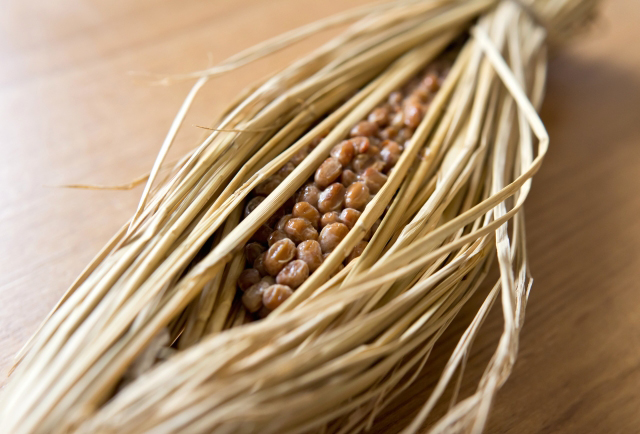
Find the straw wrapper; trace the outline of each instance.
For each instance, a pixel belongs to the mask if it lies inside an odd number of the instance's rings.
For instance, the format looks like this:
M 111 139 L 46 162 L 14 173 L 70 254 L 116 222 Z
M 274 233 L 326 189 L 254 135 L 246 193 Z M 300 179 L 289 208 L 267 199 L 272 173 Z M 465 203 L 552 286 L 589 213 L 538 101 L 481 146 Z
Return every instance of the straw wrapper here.
M 537 114 L 544 92 L 547 38 L 559 41 L 579 29 L 592 17 L 595 1 L 410 0 L 375 4 L 325 19 L 245 51 L 215 68 L 171 79 L 197 79 L 176 118 L 152 170 L 137 212 L 79 277 L 18 356 L 15 369 L 0 398 L 0 426 L 4 433 L 68 432 L 256 432 L 267 433 L 302 432 L 348 433 L 369 430 L 380 410 L 403 393 L 424 367 L 435 343 L 483 281 L 495 257 L 501 275 L 455 348 L 436 386 L 405 433 L 419 432 L 462 365 L 489 309 L 499 299 L 504 316 L 504 331 L 475 393 L 455 403 L 444 417 L 427 424 L 431 432 L 481 432 L 496 391 L 506 380 L 515 361 L 531 280 L 527 263 L 523 205 L 549 145 L 549 137 Z M 450 72 L 383 187 L 368 204 L 356 224 L 323 263 L 282 305 L 264 319 L 248 323 L 236 297 L 236 281 L 244 266 L 243 245 L 304 183 L 332 150 L 368 112 L 444 52 L 456 49 Z M 158 179 L 163 161 L 194 98 L 209 78 L 269 54 L 318 31 L 355 20 L 346 31 L 297 62 L 248 89 L 226 111 L 205 140 L 178 163 L 163 181 Z M 240 219 L 246 196 L 322 133 L 327 135 L 252 213 Z M 383 221 L 361 256 L 339 271 L 343 261 L 381 216 Z

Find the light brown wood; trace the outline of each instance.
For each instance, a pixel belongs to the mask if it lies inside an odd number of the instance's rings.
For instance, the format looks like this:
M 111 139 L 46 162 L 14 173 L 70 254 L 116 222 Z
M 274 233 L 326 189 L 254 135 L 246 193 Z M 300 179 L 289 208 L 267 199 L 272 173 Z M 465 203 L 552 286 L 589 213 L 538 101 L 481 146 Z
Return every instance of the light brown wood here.
M 362 3 L 366 0 L 241 0 L 195 1 L 140 0 L 132 2 L 61 0 L 54 2 L 11 2 L 4 5 L 0 18 L 0 123 L 2 156 L 0 174 L 0 369 L 6 373 L 13 356 L 82 268 L 134 210 L 141 191 L 88 191 L 63 189 L 55 186 L 71 183 L 124 184 L 147 171 L 190 83 L 159 87 L 129 75 L 127 71 L 182 72 L 203 68 L 259 41 L 312 20 Z M 557 55 L 550 64 L 548 91 L 542 114 L 551 135 L 551 150 L 526 206 L 529 253 L 535 280 L 515 371 L 498 396 L 487 432 L 631 433 L 640 431 L 640 314 L 640 194 L 640 124 L 636 119 L 640 100 L 640 53 L 637 49 L 639 2 L 619 0 L 605 3 L 603 18 L 588 36 Z M 193 125 L 208 125 L 215 113 L 245 84 L 305 51 L 306 43 L 217 80 L 199 100 L 172 156 L 181 155 L 203 133 Z M 394 403 L 382 413 L 375 432 L 393 432 L 419 408 L 480 298 L 475 297 L 444 336 L 424 373 L 406 395 L 408 402 Z M 472 390 L 494 350 L 502 326 L 500 310 L 494 309 L 475 345 L 463 382 L 463 395 Z

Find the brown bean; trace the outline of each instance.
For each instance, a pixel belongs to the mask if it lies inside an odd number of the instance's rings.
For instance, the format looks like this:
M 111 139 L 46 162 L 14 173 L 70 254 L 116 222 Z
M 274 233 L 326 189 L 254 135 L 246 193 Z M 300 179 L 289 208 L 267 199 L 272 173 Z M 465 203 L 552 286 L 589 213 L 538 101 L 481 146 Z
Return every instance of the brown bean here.
M 307 263 L 302 260 L 298 259 L 292 261 L 283 268 L 278 274 L 276 278 L 276 282 L 282 285 L 286 285 L 294 289 L 300 286 L 309 276 L 309 268 Z
M 257 312 L 262 307 L 263 303 L 263 293 L 270 285 L 267 283 L 262 281 L 253 285 L 244 292 L 242 299 L 243 304 L 248 311 L 252 313 Z
M 344 140 L 333 147 L 330 154 L 333 158 L 337 159 L 343 167 L 350 163 L 353 158 L 355 154 L 355 148 L 352 140 Z
M 389 120 L 389 109 L 386 107 L 377 107 L 372 111 L 368 117 L 368 121 L 374 123 L 379 127 L 383 127 L 387 125 Z
M 244 219 L 259 206 L 265 199 L 265 197 L 259 196 L 252 198 L 246 205 L 244 211 Z
M 307 220 L 317 229 L 318 227 L 321 215 L 315 207 L 306 202 L 298 202 L 293 208 L 292 213 L 293 217 L 303 218 Z
M 360 176 L 360 179 L 366 184 L 369 189 L 370 193 L 376 194 L 382 187 L 386 182 L 387 176 L 382 173 L 378 170 L 376 168 L 370 167 L 363 172 Z
M 275 229 L 283 232 L 287 222 L 292 218 L 292 215 L 291 214 L 287 214 L 280 218 L 275 227 Z
M 320 189 L 314 184 L 308 184 L 299 189 L 298 191 L 296 199 L 297 202 L 306 202 L 313 206 L 317 208 L 318 199 L 320 194 Z
M 379 133 L 380 138 L 384 140 L 392 140 L 396 137 L 398 133 L 398 129 L 395 127 L 391 126 L 387 127 Z
M 266 250 L 264 246 L 260 244 L 255 242 L 251 242 L 246 245 L 244 249 L 244 252 L 247 263 L 251 264 Z
M 265 252 L 264 261 L 264 267 L 268 274 L 275 276 L 285 267 L 287 263 L 293 259 L 296 253 L 296 245 L 289 239 L 283 239 L 275 243 Z
M 286 234 L 282 231 L 278 230 L 274 230 L 271 234 L 268 239 L 268 246 L 270 247 L 278 241 L 282 240 L 283 239 L 288 238 Z
M 285 226 L 284 232 L 290 238 L 297 243 L 310 239 L 314 240 L 318 238 L 318 233 L 311 222 L 304 218 L 294 217 L 289 220 Z
M 347 264 L 362 255 L 363 252 L 368 244 L 368 242 L 366 241 L 359 241 L 354 248 L 347 257 L 345 261 Z
M 289 161 L 282 167 L 276 172 L 275 176 L 282 180 L 283 180 L 290 174 L 294 171 L 295 167 L 295 165 L 290 161 Z
M 320 227 L 323 228 L 327 225 L 332 223 L 336 223 L 339 222 L 339 213 L 336 211 L 331 211 L 322 215 L 320 222 Z
M 390 122 L 392 127 L 399 129 L 405 125 L 404 119 L 404 115 L 403 111 L 397 111 L 393 116 Z
M 341 183 L 346 187 L 348 187 L 353 183 L 357 181 L 357 177 L 356 173 L 351 170 L 347 169 L 348 170 L 343 170 L 341 177 Z
M 322 252 L 321 248 L 318 242 L 314 240 L 308 240 L 300 243 L 297 247 L 297 258 L 305 262 L 308 267 L 310 272 L 314 271 L 321 265 L 323 261 Z
M 318 204 L 318 210 L 323 213 L 340 209 L 344 201 L 344 197 L 346 189 L 342 184 L 338 183 L 334 183 L 329 186 L 320 193 Z
M 318 136 L 313 139 L 309 145 L 310 148 L 313 149 L 319 145 L 323 139 L 325 137 L 322 137 Z
M 270 177 L 265 181 L 257 186 L 254 190 L 254 193 L 260 196 L 267 196 L 273 192 L 280 184 L 282 182 L 281 179 L 274 177 Z
M 375 145 L 371 145 L 366 154 L 371 156 L 375 158 L 376 157 L 379 155 L 380 149 L 379 147 Z
M 344 224 L 350 229 L 352 229 L 360 216 L 361 212 L 352 208 L 345 208 L 340 214 L 340 221 Z
M 367 154 L 360 154 L 355 157 L 352 163 L 354 169 L 356 173 L 361 173 L 375 163 L 376 159 L 372 156 Z
M 269 274 L 266 269 L 265 266 L 264 261 L 266 257 L 266 251 L 265 251 L 258 256 L 253 263 L 253 268 L 257 270 L 260 274 L 261 276 L 265 276 Z
M 261 282 L 265 282 L 269 285 L 275 284 L 276 282 L 276 281 L 272 276 L 266 275 L 268 276 L 264 276 L 261 278 Z
M 323 253 L 327 253 L 331 252 L 335 249 L 348 233 L 349 231 L 348 227 L 342 223 L 333 223 L 324 227 L 319 236 L 318 241 L 323 252 Z
M 278 307 L 288 298 L 292 295 L 293 291 L 289 287 L 284 285 L 276 284 L 277 285 L 272 285 L 265 289 L 262 294 L 262 298 L 261 303 L 268 309 L 272 311 Z
M 394 91 L 389 95 L 388 100 L 389 104 L 393 106 L 398 106 L 402 103 L 403 97 L 402 93 L 398 91 Z
M 422 108 L 419 103 L 415 101 L 410 100 L 405 102 L 404 109 L 404 122 L 408 127 L 413 128 L 417 128 L 421 121 L 423 116 Z
M 420 86 L 426 90 L 431 93 L 434 93 L 438 91 L 440 86 L 438 76 L 434 73 L 428 73 L 422 81 Z
M 252 236 L 250 239 L 253 241 L 263 244 L 266 244 L 270 235 L 271 235 L 272 229 L 268 227 L 269 226 L 262 224 L 258 229 Z
M 258 311 L 257 313 L 253 313 L 260 319 L 263 319 L 267 317 L 271 312 L 268 308 L 263 305 Z M 247 324 L 251 322 L 256 319 L 249 317 L 248 314 L 245 318 L 245 322 L 242 324 Z M 248 320 L 246 319 L 249 318 Z
M 266 224 L 270 227 L 275 227 L 280 219 L 286 214 L 286 206 L 282 206 L 276 210 L 268 219 Z
M 425 90 L 421 88 L 417 88 L 412 92 L 411 97 L 414 98 L 422 104 L 426 103 L 428 101 L 429 97 L 429 93 Z
M 360 182 L 355 182 L 348 187 L 345 194 L 345 207 L 352 208 L 358 210 L 362 210 L 370 200 L 370 193 L 369 189 L 365 183 L 358 181 Z
M 355 137 L 350 140 L 352 143 L 356 152 L 361 154 L 367 152 L 370 146 L 370 139 L 367 137 Z
M 370 136 L 376 133 L 378 129 L 377 125 L 371 122 L 367 121 L 361 121 L 352 128 L 350 132 L 350 137 L 363 136 Z
M 331 157 L 325 160 L 316 171 L 314 178 L 315 182 L 320 188 L 324 188 L 339 178 L 342 172 L 342 166 L 337 158 Z
M 261 280 L 261 277 L 259 271 L 253 268 L 249 268 L 242 271 L 238 279 L 237 284 L 242 291 L 246 291 L 248 288 L 257 283 Z
M 401 143 L 406 143 L 406 141 L 410 140 L 414 132 L 414 129 L 407 127 L 401 129 L 396 137 L 396 142 Z
M 397 142 L 388 140 L 382 143 L 382 149 L 380 153 L 380 157 L 385 163 L 385 168 L 389 169 L 395 165 L 399 159 L 403 149 Z
M 296 166 L 298 166 L 309 154 L 309 150 L 306 148 L 304 148 L 300 150 L 291 158 L 290 162 Z

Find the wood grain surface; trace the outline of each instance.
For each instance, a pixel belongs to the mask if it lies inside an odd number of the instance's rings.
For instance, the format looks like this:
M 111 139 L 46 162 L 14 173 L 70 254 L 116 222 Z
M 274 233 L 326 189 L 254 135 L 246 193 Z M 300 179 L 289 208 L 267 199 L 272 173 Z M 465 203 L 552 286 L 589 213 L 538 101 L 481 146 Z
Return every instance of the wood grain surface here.
M 138 0 L 134 1 L 60 0 L 53 2 L 29 0 L 0 2 L 0 368 L 4 375 L 17 351 L 83 267 L 134 210 L 141 191 L 90 191 L 59 188 L 68 183 L 123 184 L 148 171 L 171 121 L 190 85 L 182 82 L 166 87 L 150 85 L 148 77 L 128 74 L 129 70 L 174 73 L 201 69 L 266 38 L 365 1 L 311 0 Z M 495 401 L 487 432 L 498 433 L 640 433 L 640 178 L 640 52 L 638 48 L 640 1 L 606 1 L 600 20 L 588 35 L 555 55 L 550 64 L 548 91 L 542 115 L 551 135 L 551 149 L 526 205 L 529 253 L 535 279 L 515 370 Z M 312 40 L 214 81 L 199 99 L 172 155 L 181 155 L 202 133 L 196 126 L 207 124 L 245 83 L 305 52 Z M 444 336 L 424 373 L 400 402 L 393 403 L 380 417 L 374 432 L 395 432 L 420 406 L 480 299 L 475 297 Z M 503 325 L 499 307 L 495 308 L 477 340 L 463 382 L 462 395 L 471 393 L 495 348 Z

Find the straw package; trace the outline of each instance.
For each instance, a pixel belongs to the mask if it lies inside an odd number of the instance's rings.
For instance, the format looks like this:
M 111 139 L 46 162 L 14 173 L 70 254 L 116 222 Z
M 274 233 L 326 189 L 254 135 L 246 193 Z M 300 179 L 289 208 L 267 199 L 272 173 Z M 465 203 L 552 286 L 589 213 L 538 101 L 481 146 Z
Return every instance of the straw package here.
M 210 69 L 175 78 L 196 80 L 176 117 L 148 179 L 138 210 L 81 274 L 19 355 L 8 383 L 0 395 L 0 431 L 8 433 L 246 433 L 351 433 L 375 429 L 376 417 L 391 401 L 403 399 L 403 393 L 422 371 L 436 342 L 483 281 L 493 262 L 501 274 L 455 348 L 429 397 L 403 432 L 482 432 L 496 391 L 505 382 L 514 363 L 531 283 L 526 253 L 523 205 L 550 141 L 537 112 L 544 94 L 547 43 L 562 41 L 584 27 L 594 15 L 595 0 L 402 0 L 374 3 L 308 25 L 247 50 Z M 346 30 L 301 59 L 248 88 L 214 124 L 207 138 L 167 171 L 163 162 L 197 93 L 212 76 L 229 71 L 325 29 L 347 24 Z M 432 412 L 448 388 L 455 388 L 475 336 L 494 302 L 501 304 L 505 328 L 475 393 L 454 401 L 444 416 L 435 418 Z

